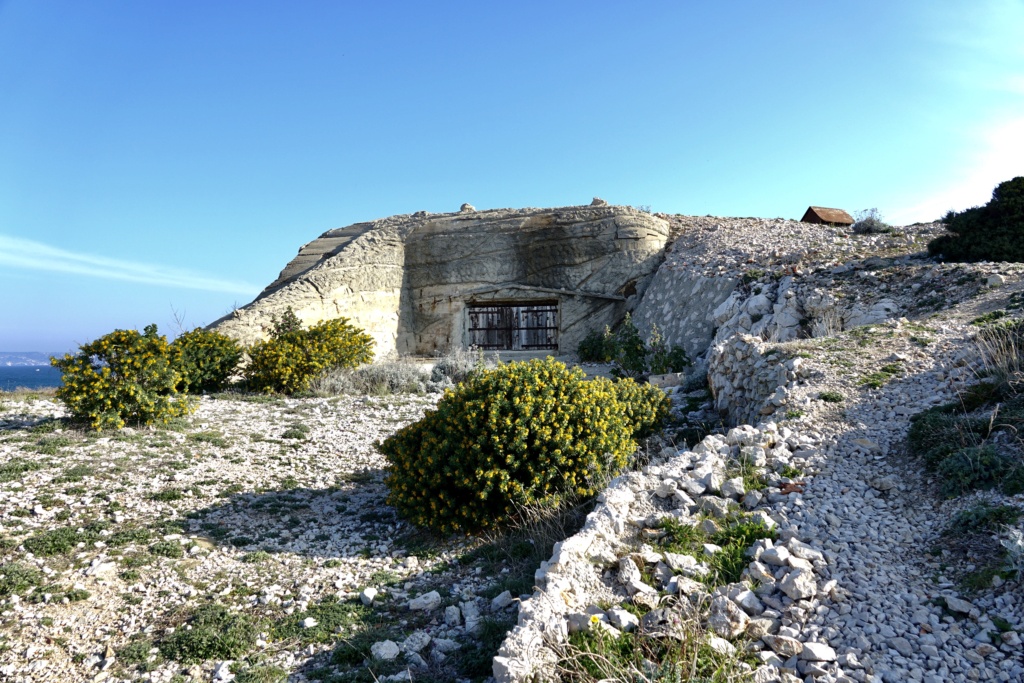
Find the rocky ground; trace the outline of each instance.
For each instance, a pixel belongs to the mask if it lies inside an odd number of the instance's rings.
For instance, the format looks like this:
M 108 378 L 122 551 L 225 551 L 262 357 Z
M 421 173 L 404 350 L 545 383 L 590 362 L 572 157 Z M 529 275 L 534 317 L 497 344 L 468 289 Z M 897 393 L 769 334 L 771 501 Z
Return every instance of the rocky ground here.
M 168 428 L 95 434 L 65 428 L 59 404 L 23 395 L 0 403 L 0 675 L 14 681 L 214 680 L 275 681 L 286 671 L 296 678 L 365 680 L 399 674 L 418 662 L 441 681 L 487 676 L 498 642 L 514 617 L 513 590 L 529 591 L 508 579 L 515 560 L 534 552 L 506 552 L 500 544 L 437 539 L 402 524 L 386 504 L 381 459 L 372 444 L 420 415 L 439 395 L 374 398 L 288 399 L 232 396 L 204 397 L 196 414 Z M 213 631 L 236 631 L 241 644 L 228 655 L 203 645 L 199 637 L 204 607 L 223 606 L 228 612 Z M 364 652 L 379 642 L 380 660 L 363 667 Z M 198 637 L 174 639 L 175 631 Z

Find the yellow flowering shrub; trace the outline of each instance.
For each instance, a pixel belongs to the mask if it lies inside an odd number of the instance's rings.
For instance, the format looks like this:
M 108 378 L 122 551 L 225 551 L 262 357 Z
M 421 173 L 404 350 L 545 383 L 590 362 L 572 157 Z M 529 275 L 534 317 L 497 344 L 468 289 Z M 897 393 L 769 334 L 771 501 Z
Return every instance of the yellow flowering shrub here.
M 243 352 L 242 348 L 236 340 L 218 332 L 197 328 L 177 337 L 170 346 L 182 378 L 177 387 L 178 391 L 196 393 L 217 391 L 223 388 L 237 368 Z
M 306 390 L 313 379 L 328 368 L 351 368 L 373 361 L 373 340 L 369 335 L 349 324 L 345 317 L 321 322 L 305 330 L 297 325 L 277 325 L 273 336 L 250 347 L 248 351 L 250 360 L 244 371 L 244 377 L 250 389 L 268 392 L 293 393 Z
M 668 416 L 671 405 L 671 401 L 663 390 L 650 384 L 640 384 L 632 379 L 625 378 L 614 381 L 613 386 L 617 397 L 630 422 L 634 425 L 633 438 L 638 439 L 646 438 L 656 432 Z
M 491 370 L 479 370 L 454 389 L 447 391 L 434 410 L 429 410 L 421 420 L 402 429 L 376 446 L 387 459 L 388 502 L 413 523 L 447 533 L 480 531 L 508 521 L 519 506 L 551 503 L 567 495 L 592 495 L 607 478 L 625 467 L 636 446 L 631 435 L 638 429 L 632 417 L 643 411 L 625 408 L 613 383 L 605 379 L 588 381 L 580 368 L 569 369 L 562 363 L 549 359 L 510 363 Z
M 74 420 L 87 423 L 93 429 L 119 429 L 128 424 L 149 425 L 194 412 L 195 402 L 177 392 L 181 377 L 174 361 L 174 354 L 164 336 L 158 334 L 156 325 L 148 325 L 141 334 L 135 330 L 116 330 L 88 344 L 82 345 L 78 353 L 51 359 L 51 364 L 61 370 L 63 384 L 56 392 L 57 398 L 65 404 Z

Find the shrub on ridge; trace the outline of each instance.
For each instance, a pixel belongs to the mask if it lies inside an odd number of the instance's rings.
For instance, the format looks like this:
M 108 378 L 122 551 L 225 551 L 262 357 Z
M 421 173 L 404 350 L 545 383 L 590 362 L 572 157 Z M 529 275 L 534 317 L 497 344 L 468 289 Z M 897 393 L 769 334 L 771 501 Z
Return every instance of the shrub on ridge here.
M 135 330 L 116 330 L 90 343 L 81 346 L 79 353 L 51 359 L 51 364 L 62 372 L 62 385 L 55 394 L 67 407 L 73 420 L 87 423 L 93 429 L 119 429 L 128 424 L 149 425 L 187 414 L 195 409 L 195 402 L 178 394 L 177 388 L 182 379 L 166 338 L 158 334 L 156 325 L 148 325 L 141 334 Z
M 275 320 L 275 329 L 270 339 L 258 342 L 249 349 L 250 361 L 244 371 L 244 377 L 250 389 L 267 392 L 293 393 L 307 390 L 312 380 L 329 368 L 351 368 L 373 361 L 373 340 L 364 332 L 349 324 L 346 318 L 321 321 L 308 329 L 302 329 L 290 308 L 281 321 Z
M 633 435 L 653 428 L 663 407 L 645 390 L 619 389 L 608 379 L 586 380 L 583 371 L 549 359 L 511 363 L 471 374 L 464 383 L 449 392 L 421 420 L 402 429 L 377 446 L 387 459 L 388 502 L 414 523 L 446 533 L 479 531 L 508 521 L 522 508 L 553 505 L 566 497 L 590 495 L 626 465 L 636 446 Z M 627 409 L 622 400 L 636 400 Z
M 235 339 L 214 331 L 198 328 L 182 334 L 170 344 L 171 348 L 176 354 L 176 361 L 182 377 L 176 389 L 192 393 L 221 391 L 236 370 L 243 353 L 242 348 Z

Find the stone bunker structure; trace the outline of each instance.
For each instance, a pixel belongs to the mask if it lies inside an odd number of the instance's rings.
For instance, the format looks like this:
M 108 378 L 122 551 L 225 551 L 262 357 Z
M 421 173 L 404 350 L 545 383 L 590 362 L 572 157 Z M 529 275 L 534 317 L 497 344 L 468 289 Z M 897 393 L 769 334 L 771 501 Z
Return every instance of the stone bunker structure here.
M 598 205 L 543 209 L 502 209 L 477 211 L 466 205 L 458 213 L 401 215 L 331 230 L 301 248 L 276 279 L 255 300 L 209 326 L 249 344 L 267 336 L 274 316 L 279 316 L 290 306 L 305 325 L 343 316 L 375 338 L 377 357 L 393 353 L 428 356 L 471 345 L 512 354 L 532 352 L 571 353 L 588 332 L 616 324 L 625 313 L 634 309 L 664 258 L 671 228 L 666 220 L 630 207 Z

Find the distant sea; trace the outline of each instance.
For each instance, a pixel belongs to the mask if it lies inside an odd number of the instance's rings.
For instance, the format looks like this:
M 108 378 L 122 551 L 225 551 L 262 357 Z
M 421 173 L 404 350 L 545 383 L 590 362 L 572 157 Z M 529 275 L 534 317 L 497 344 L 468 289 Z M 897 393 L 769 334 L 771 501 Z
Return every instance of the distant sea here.
M 0 391 L 11 391 L 16 388 L 21 387 L 32 389 L 51 387 L 57 387 L 61 385 L 61 374 L 58 369 L 50 366 L 6 366 L 0 365 Z

